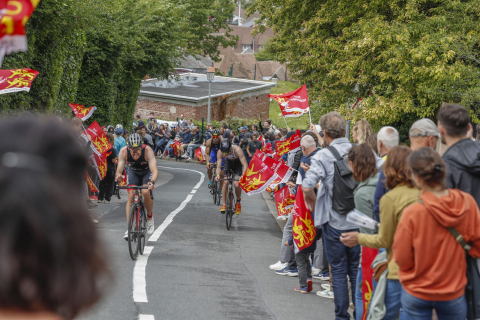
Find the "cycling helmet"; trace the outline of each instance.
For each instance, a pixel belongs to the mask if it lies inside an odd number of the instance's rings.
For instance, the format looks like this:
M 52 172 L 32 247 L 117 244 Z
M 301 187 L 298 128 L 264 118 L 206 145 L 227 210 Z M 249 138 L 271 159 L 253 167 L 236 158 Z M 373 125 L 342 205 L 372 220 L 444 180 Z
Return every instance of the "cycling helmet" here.
M 221 143 L 220 149 L 222 153 L 226 154 L 230 152 L 232 148 L 232 143 L 231 139 L 225 138 L 227 139 L 223 139 Z
M 123 126 L 121 124 L 117 124 L 115 128 L 116 129 L 122 129 L 123 131 Z
M 213 129 L 212 132 L 212 136 L 220 136 L 220 131 L 217 129 Z
M 128 138 L 127 146 L 130 148 L 137 148 L 142 146 L 143 144 L 143 139 L 139 134 L 135 133 L 132 133 Z
M 112 133 L 113 135 L 114 131 L 114 127 L 111 125 L 110 124 L 107 128 L 107 132 L 110 133 Z

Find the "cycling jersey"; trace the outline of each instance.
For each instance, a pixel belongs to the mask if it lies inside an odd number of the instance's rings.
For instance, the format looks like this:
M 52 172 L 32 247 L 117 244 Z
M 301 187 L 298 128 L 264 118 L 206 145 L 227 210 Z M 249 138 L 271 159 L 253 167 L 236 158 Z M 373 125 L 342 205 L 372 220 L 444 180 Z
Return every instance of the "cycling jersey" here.
M 233 171 L 235 175 L 240 176 L 243 174 L 242 164 L 237 154 L 235 154 L 235 149 L 232 145 L 232 154 L 226 156 L 225 159 L 225 168 L 224 172 L 228 177 L 230 175 L 230 171 Z
M 145 157 L 145 151 L 146 145 L 144 144 L 142 148 L 140 157 L 136 160 L 133 159 L 129 150 L 127 150 L 127 162 L 129 169 L 127 172 L 127 186 L 142 186 L 148 184 L 152 177 L 152 174 L 149 167 L 148 162 Z
M 134 160 L 129 150 L 127 150 L 127 163 L 130 169 L 135 170 L 144 170 L 149 169 L 148 161 L 146 160 L 145 156 L 145 152 L 146 144 L 142 145 L 141 156 L 136 160 Z
M 221 142 L 220 138 L 218 142 L 218 143 L 215 144 L 212 138 L 211 143 L 209 159 L 210 157 L 210 163 L 216 163 L 217 161 L 217 155 L 220 148 Z M 224 165 L 224 159 L 222 159 L 222 169 Z

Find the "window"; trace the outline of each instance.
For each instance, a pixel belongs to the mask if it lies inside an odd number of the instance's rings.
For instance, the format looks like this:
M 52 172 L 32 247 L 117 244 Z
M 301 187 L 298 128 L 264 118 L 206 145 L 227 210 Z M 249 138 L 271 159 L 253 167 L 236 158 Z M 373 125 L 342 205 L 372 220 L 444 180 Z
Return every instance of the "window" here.
M 243 44 L 243 50 L 245 50 L 252 49 L 252 45 L 250 44 Z
M 262 45 L 261 45 L 259 46 L 259 50 L 261 50 L 265 47 Z

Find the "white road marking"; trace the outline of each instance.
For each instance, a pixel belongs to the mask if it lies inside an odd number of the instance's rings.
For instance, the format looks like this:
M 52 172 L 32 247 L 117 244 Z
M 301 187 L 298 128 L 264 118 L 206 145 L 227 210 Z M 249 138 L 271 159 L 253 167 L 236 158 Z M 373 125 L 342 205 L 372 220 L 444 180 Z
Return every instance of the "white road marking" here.
M 141 320 L 155 320 L 155 319 L 153 315 L 148 315 L 140 314 L 138 319 Z
M 197 190 L 193 190 L 192 189 L 191 194 L 195 194 Z
M 139 255 L 134 267 L 133 276 L 133 298 L 134 302 L 148 302 L 146 291 L 146 267 L 149 256 L 154 247 L 152 246 L 145 246 L 143 255 Z

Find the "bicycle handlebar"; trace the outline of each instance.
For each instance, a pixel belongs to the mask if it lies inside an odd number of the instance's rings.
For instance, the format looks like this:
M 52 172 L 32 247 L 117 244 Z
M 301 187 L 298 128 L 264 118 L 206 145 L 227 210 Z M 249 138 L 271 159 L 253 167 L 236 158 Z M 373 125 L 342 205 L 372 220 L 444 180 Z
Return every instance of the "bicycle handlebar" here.
M 118 186 L 119 189 L 147 189 L 150 187 L 146 186 Z

